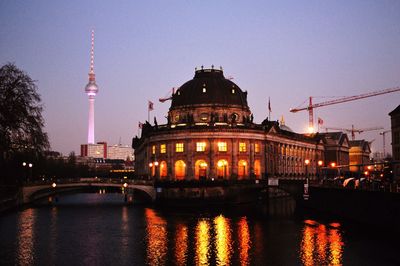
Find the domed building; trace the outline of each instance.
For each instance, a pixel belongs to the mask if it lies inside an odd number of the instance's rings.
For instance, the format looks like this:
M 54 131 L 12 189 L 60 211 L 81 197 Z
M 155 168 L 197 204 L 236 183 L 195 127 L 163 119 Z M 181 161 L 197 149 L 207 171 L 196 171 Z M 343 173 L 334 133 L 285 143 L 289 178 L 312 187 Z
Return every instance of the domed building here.
M 317 171 L 317 162 L 324 159 L 324 147 L 321 139 L 292 132 L 289 127 L 280 127 L 279 122 L 266 119 L 260 124 L 254 122 L 252 113 L 247 102 L 247 91 L 243 91 L 237 84 L 224 77 L 222 69 L 202 69 L 195 71 L 194 77 L 176 90 L 172 96 L 166 124 L 157 124 L 151 125 L 148 121 L 143 125 L 141 136 L 136 136 L 133 140 L 133 147 L 135 151 L 135 171 L 138 176 L 151 177 L 160 180 L 231 180 L 262 179 L 270 176 L 281 177 L 288 176 L 293 177 L 305 175 L 306 171 L 304 161 L 309 158 L 310 162 L 308 173 L 313 176 Z

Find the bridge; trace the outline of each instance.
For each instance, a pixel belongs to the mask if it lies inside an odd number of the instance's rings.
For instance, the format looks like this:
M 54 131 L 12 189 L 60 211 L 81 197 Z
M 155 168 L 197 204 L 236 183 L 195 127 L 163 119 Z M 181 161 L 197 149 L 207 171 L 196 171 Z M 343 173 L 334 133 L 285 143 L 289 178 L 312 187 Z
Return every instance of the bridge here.
M 120 179 L 96 178 L 91 178 L 71 179 L 59 180 L 55 182 L 50 182 L 27 184 L 22 187 L 19 199 L 19 204 L 25 204 L 29 203 L 52 196 L 64 193 L 81 191 L 86 188 L 114 188 L 124 190 L 125 194 L 131 195 L 134 193 L 135 197 L 140 196 L 143 201 L 152 202 L 156 201 L 157 197 L 156 187 L 166 188 L 170 187 L 175 188 L 190 188 L 221 187 L 225 188 L 240 185 L 255 187 L 259 187 L 260 192 L 263 188 L 272 187 L 284 191 L 297 200 L 302 199 L 305 180 L 304 176 L 296 178 L 273 178 L 279 181 L 277 185 L 268 184 L 267 180 L 257 180 L 253 179 L 239 180 L 205 180 L 201 181 L 195 180 L 173 181 L 153 181 Z
M 26 185 L 22 187 L 19 203 L 22 204 L 26 204 L 51 196 L 68 192 L 72 192 L 81 190 L 85 188 L 122 188 L 129 193 L 135 191 L 141 193 L 147 197 L 147 201 L 154 202 L 156 198 L 156 192 L 152 183 L 147 181 L 129 180 L 122 180 L 124 181 L 98 178 L 83 178 L 81 179 L 64 180 L 57 182 L 50 182 Z

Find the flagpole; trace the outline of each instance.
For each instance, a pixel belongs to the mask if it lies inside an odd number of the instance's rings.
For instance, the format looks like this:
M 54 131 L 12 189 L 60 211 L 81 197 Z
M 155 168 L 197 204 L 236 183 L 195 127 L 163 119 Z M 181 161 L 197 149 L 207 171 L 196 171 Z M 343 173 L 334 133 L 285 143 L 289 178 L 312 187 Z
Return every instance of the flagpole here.
M 271 121 L 271 109 L 270 102 L 270 98 L 269 96 L 268 105 L 269 115 L 268 116 L 268 120 Z

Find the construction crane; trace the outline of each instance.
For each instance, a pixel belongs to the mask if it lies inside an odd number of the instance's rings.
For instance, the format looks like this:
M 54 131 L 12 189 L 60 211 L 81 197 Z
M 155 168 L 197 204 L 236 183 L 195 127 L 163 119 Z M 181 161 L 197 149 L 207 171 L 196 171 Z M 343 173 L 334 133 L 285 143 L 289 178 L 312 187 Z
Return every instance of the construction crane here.
M 305 110 L 308 110 L 309 114 L 309 126 L 310 130 L 314 130 L 314 126 L 313 109 L 316 108 L 331 105 L 347 102 L 361 99 L 375 96 L 394 92 L 400 91 L 400 87 L 393 87 L 395 88 L 390 88 L 382 90 L 366 93 L 358 95 L 344 97 L 333 100 L 317 103 L 313 103 L 312 99 L 314 98 L 311 95 L 309 98 L 309 104 L 307 107 L 297 108 L 292 108 L 291 107 L 290 112 L 294 113 Z
M 174 87 L 170 90 L 169 90 L 166 96 L 162 98 L 159 98 L 159 100 L 162 104 L 163 103 L 168 100 L 171 100 L 173 96 L 175 93 L 175 87 Z M 177 89 L 179 89 L 178 87 Z
M 344 128 L 328 127 L 323 127 L 327 130 L 339 130 L 343 132 L 346 132 L 351 133 L 351 139 L 354 140 L 355 140 L 355 133 L 359 133 L 359 134 L 363 132 L 376 130 L 385 129 L 382 127 L 375 127 L 359 129 L 354 128 L 354 126 L 353 124 L 351 129 Z
M 383 139 L 383 158 L 387 157 L 386 156 L 385 141 L 385 137 L 386 133 L 392 132 L 391 131 L 391 130 L 388 130 L 381 132 L 378 134 L 382 135 Z

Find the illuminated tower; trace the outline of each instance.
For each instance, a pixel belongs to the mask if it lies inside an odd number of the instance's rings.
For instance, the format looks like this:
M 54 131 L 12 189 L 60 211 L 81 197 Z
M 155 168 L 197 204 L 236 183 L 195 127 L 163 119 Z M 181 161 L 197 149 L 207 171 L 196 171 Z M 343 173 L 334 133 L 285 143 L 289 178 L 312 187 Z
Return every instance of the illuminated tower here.
M 95 143 L 94 138 L 94 105 L 95 97 L 98 91 L 98 87 L 95 81 L 94 64 L 94 30 L 92 30 L 91 35 L 91 47 L 90 62 L 89 81 L 85 88 L 85 93 L 88 95 L 89 99 L 89 109 L 88 130 L 88 144 L 93 144 Z

